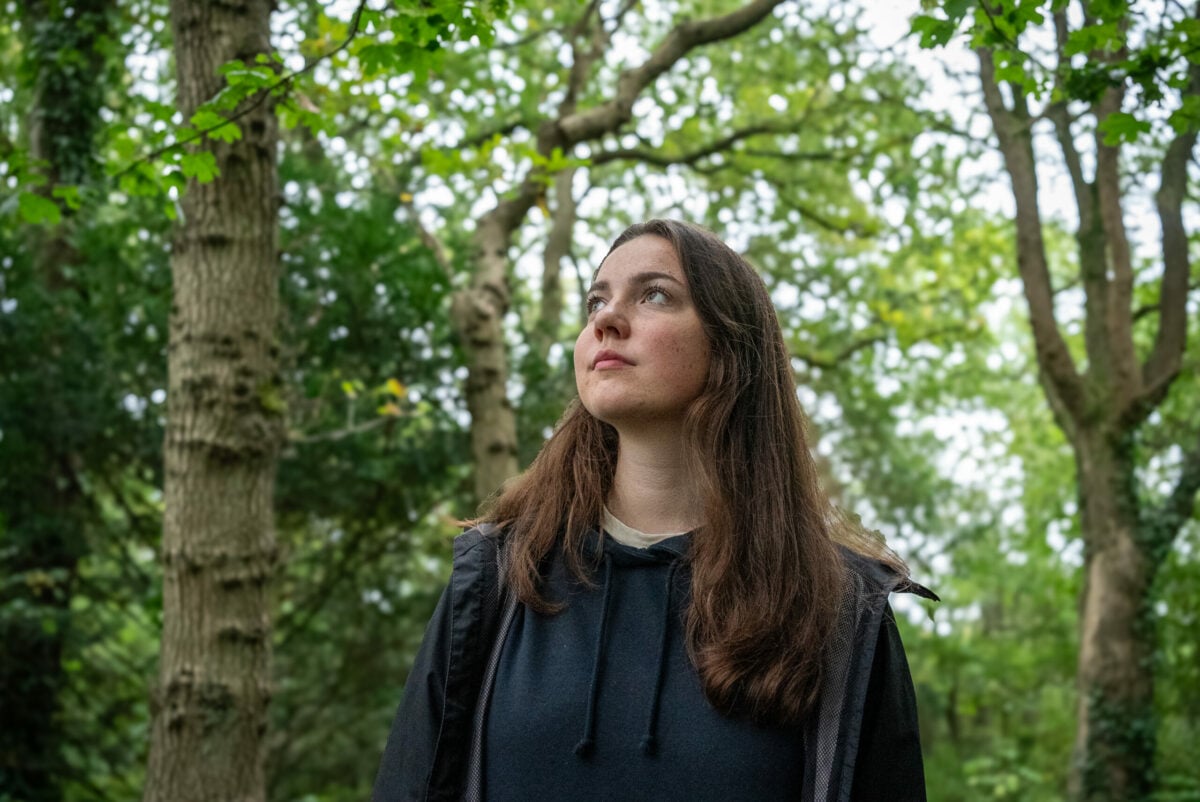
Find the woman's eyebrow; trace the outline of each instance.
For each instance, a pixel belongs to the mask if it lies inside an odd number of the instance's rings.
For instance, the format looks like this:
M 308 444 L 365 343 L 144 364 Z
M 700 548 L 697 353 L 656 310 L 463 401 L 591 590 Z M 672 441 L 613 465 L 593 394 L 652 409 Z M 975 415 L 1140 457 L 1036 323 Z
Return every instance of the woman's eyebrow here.
M 682 282 L 676 277 L 668 273 L 656 271 L 644 271 L 631 276 L 628 282 L 634 285 L 643 285 L 656 281 L 667 280 L 682 285 Z M 608 291 L 610 288 L 610 283 L 605 280 L 593 282 L 587 293 Z

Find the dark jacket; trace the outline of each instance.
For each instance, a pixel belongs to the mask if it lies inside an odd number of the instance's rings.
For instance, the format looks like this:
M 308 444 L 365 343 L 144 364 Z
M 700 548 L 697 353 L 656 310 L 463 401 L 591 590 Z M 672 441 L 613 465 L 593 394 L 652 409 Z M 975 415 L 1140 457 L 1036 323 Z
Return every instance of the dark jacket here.
M 456 540 L 453 575 L 427 630 L 388 741 L 372 798 L 377 801 L 479 799 L 484 783 L 482 753 L 488 727 L 484 715 L 492 700 L 503 640 L 516 618 L 520 644 L 537 637 L 538 617 L 524 618 L 524 610 L 500 593 L 497 540 L 473 529 Z M 795 772 L 794 796 L 815 802 L 925 799 L 911 679 L 886 598 L 902 581 L 885 567 L 847 552 L 850 582 L 828 656 L 821 705 L 802 727 L 795 728 L 794 744 L 762 730 L 740 729 L 729 743 L 751 754 L 761 746 L 804 757 L 803 769 Z M 632 760 L 627 768 L 635 770 L 623 788 L 642 790 L 636 770 L 643 771 L 640 781 L 662 786 L 656 773 L 687 770 L 670 761 L 639 766 Z M 560 759 L 574 746 L 586 762 L 587 740 L 594 731 L 595 678 L 582 741 L 560 745 L 561 734 L 551 738 L 556 752 L 546 759 Z M 488 773 L 493 783 L 509 792 L 511 782 L 528 786 L 529 772 L 497 776 L 494 766 Z M 655 736 L 652 711 L 649 731 L 628 733 L 644 747 Z M 688 795 L 694 799 L 725 797 L 717 787 L 707 793 Z M 597 648 L 604 643 L 603 626 L 609 615 L 605 599 Z M 497 702 L 503 715 L 506 692 L 502 676 Z M 698 726 L 717 723 L 692 711 Z M 612 582 L 606 575 L 597 594 L 608 593 Z M 625 547 L 608 542 L 619 559 Z M 613 726 L 613 709 L 600 718 Z M 669 546 L 660 544 L 653 549 L 664 555 Z M 664 629 L 662 654 L 667 652 L 667 633 Z M 672 593 L 667 589 L 665 605 L 670 609 Z M 756 745 L 753 738 L 775 738 Z M 654 705 L 662 688 L 654 686 Z M 511 756 L 536 760 L 536 754 Z M 573 604 L 587 597 L 576 594 Z

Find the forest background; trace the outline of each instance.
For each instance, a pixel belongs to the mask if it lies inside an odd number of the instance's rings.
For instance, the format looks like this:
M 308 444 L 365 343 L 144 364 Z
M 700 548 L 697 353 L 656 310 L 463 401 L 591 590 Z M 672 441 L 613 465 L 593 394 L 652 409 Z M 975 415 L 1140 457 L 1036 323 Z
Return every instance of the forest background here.
M 417 643 L 446 577 L 456 521 L 535 454 L 573 390 L 570 347 L 580 321 L 580 292 L 611 239 L 628 223 L 657 215 L 707 224 L 758 265 L 776 300 L 827 485 L 835 500 L 884 536 L 943 602 L 898 607 L 919 701 L 930 799 L 1200 799 L 1200 528 L 1193 513 L 1200 472 L 1195 138 L 1200 116 L 1198 9 L 1180 3 L 931 1 L 882 23 L 872 4 L 669 0 L 414 2 L 7 0 L 0 23 L 0 795 L 3 800 L 187 799 L 363 800 Z

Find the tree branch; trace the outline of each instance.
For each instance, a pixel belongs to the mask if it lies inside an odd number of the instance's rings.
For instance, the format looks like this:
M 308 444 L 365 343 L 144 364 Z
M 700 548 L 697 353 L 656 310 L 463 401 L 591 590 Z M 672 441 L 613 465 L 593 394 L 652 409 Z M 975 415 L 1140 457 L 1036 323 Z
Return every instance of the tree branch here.
M 1152 511 L 1148 517 L 1151 525 L 1147 534 L 1152 539 L 1149 545 L 1152 549 L 1167 551 L 1182 527 L 1193 515 L 1197 492 L 1200 492 L 1200 435 L 1193 447 L 1185 454 L 1179 475 L 1171 494 L 1163 501 L 1162 505 Z
M 1066 100 L 1048 104 L 1043 115 L 1052 122 L 1070 176 L 1081 221 L 1080 228 L 1085 229 L 1089 227 L 1094 212 L 1091 187 L 1084 178 L 1079 153 L 1075 145 L 1071 129 L 1071 119 L 1067 109 Z M 1064 67 L 1070 64 L 1063 53 L 1069 33 L 1068 25 L 1065 12 L 1056 12 L 1054 16 L 1059 67 L 1055 74 L 1056 88 L 1063 92 L 1062 79 Z
M 1164 269 L 1159 300 L 1159 322 L 1153 347 L 1142 368 L 1142 393 L 1133 403 L 1146 414 L 1164 398 L 1172 382 L 1178 374 L 1186 344 L 1188 282 L 1191 275 L 1187 233 L 1183 223 L 1182 206 L 1187 190 L 1187 167 L 1197 140 L 1197 132 L 1193 130 L 1175 137 L 1168 147 L 1160 169 L 1160 187 L 1156 195 L 1156 205 L 1161 225 Z M 1193 64 L 1190 68 L 1189 96 L 1200 94 L 1200 66 Z
M 644 89 L 697 46 L 734 37 L 755 25 L 771 13 L 784 0 L 754 0 L 745 6 L 726 15 L 681 23 L 672 29 L 662 42 L 642 65 L 625 71 L 619 76 L 616 96 L 603 104 L 559 120 L 556 126 L 567 145 L 595 139 L 618 128 L 631 119 L 633 104 Z
M 1107 266 L 1112 272 L 1112 279 L 1107 282 L 1106 316 L 1099 323 L 1103 327 L 1111 360 L 1112 378 L 1119 395 L 1129 398 L 1136 397 L 1141 380 L 1132 335 L 1131 307 L 1134 279 L 1131 253 L 1122 209 L 1119 162 L 1119 146 L 1104 144 L 1102 133 L 1096 131 L 1096 189 L 1100 216 L 1107 248 Z M 1121 110 L 1125 91 L 1120 88 L 1109 88 L 1096 111 L 1096 120 L 1103 120 L 1110 114 Z
M 994 128 L 1011 182 L 1016 209 L 1018 268 L 1027 302 L 1039 369 L 1039 377 L 1053 409 L 1064 411 L 1055 418 L 1071 438 L 1077 422 L 1083 415 L 1084 403 L 1082 381 L 1056 321 L 1052 290 L 1038 205 L 1036 172 L 1031 133 L 1024 121 L 1016 119 L 1005 105 L 996 81 L 993 57 L 989 48 L 979 48 L 980 74 L 985 103 Z
M 206 128 L 195 131 L 192 135 L 160 147 L 137 159 L 109 177 L 112 181 L 132 171 L 141 165 L 152 161 L 167 153 L 202 139 L 209 134 L 233 123 L 252 112 L 277 90 L 285 86 L 289 86 L 299 77 L 309 72 L 322 62 L 327 60 L 347 48 L 360 32 L 362 15 L 367 5 L 367 0 L 361 0 L 353 16 L 347 37 L 338 45 L 328 52 L 306 63 L 303 68 L 287 74 L 257 92 L 237 111 L 222 121 Z
M 833 369 L 859 351 L 881 343 L 886 343 L 888 339 L 888 334 L 882 334 L 855 341 L 844 347 L 834 357 L 824 357 L 813 354 L 791 353 L 792 357 L 801 361 L 811 367 L 828 370 Z M 914 341 L 921 341 L 930 340 L 941 335 L 960 333 L 965 329 L 960 324 L 931 330 L 914 337 Z
M 289 445 L 306 444 L 325 441 L 338 441 L 364 433 L 396 421 L 393 416 L 381 416 L 340 429 L 310 434 L 297 434 L 289 435 L 288 440 Z
M 454 275 L 454 268 L 446 249 L 433 233 L 427 229 L 421 221 L 419 215 L 410 203 L 408 207 L 410 220 L 417 230 L 419 238 L 424 246 L 430 250 L 451 286 Z
M 561 285 L 561 273 L 563 260 L 569 256 L 573 240 L 577 206 L 573 191 L 573 180 L 578 168 L 570 166 L 555 177 L 555 207 L 553 211 L 552 226 L 544 249 L 541 289 L 540 314 L 534 337 L 536 351 L 543 362 L 555 340 L 561 322 L 563 305 Z
M 699 160 L 727 150 L 736 143 L 758 135 L 789 132 L 794 128 L 794 121 L 787 120 L 782 122 L 770 122 L 753 125 L 733 132 L 726 136 L 691 151 L 677 154 L 668 154 L 661 151 L 637 148 L 624 148 L 599 152 L 591 157 L 591 165 L 595 166 L 618 160 L 635 161 L 659 166 L 682 165 L 693 165 Z M 804 158 L 798 154 L 795 158 Z
M 516 118 L 465 137 L 458 142 L 445 149 L 450 150 L 461 150 L 478 147 L 497 136 L 507 136 L 519 128 L 524 127 L 528 128 L 528 121 L 523 118 Z
M 857 352 L 881 343 L 886 342 L 887 338 L 884 334 L 858 340 L 846 346 L 833 357 L 824 357 L 813 354 L 807 354 L 792 352 L 791 356 L 801 361 L 810 367 L 828 370 L 834 369 L 840 364 Z
M 1136 322 L 1143 318 L 1160 311 L 1160 303 L 1149 304 L 1138 307 L 1133 313 L 1133 320 Z M 1187 286 L 1186 292 L 1191 293 L 1200 287 L 1200 281 L 1190 281 Z

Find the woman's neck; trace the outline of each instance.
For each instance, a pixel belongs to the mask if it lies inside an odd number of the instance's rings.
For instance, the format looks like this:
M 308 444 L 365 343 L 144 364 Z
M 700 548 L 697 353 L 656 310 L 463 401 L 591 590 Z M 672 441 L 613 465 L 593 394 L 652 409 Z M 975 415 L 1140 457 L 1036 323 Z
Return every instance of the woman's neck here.
M 613 515 L 628 526 L 646 533 L 683 532 L 693 530 L 703 523 L 702 506 L 694 479 L 688 469 L 681 438 L 643 440 L 621 437 L 612 488 L 607 499 L 607 507 Z

